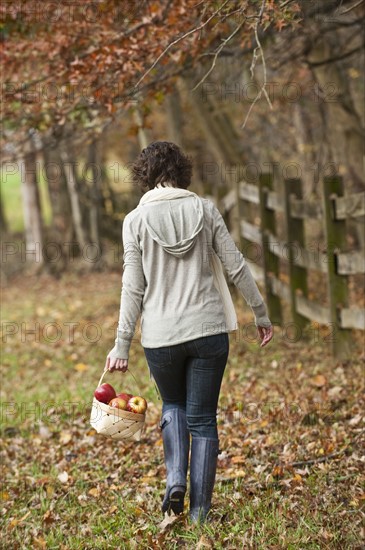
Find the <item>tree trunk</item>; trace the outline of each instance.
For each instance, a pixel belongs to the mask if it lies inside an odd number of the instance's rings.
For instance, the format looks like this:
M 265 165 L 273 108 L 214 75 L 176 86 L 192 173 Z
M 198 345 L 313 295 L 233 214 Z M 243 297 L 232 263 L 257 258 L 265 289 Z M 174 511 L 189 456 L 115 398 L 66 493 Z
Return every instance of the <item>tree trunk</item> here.
M 191 76 L 179 80 L 181 88 L 187 95 L 194 112 L 194 115 L 206 139 L 208 146 L 215 156 L 217 166 L 213 167 L 216 171 L 218 175 L 218 185 L 214 185 L 215 197 L 218 204 L 220 197 L 220 191 L 224 192 L 233 189 L 237 192 L 242 166 L 247 162 L 245 154 L 241 145 L 239 137 L 229 116 L 211 96 L 203 94 L 201 89 L 192 92 L 193 84 Z M 237 203 L 232 209 L 227 223 L 236 241 L 240 241 L 240 214 L 238 210 L 238 200 Z
M 172 93 L 167 96 L 166 100 L 166 104 L 167 110 L 166 109 L 167 119 L 167 132 L 169 140 L 181 147 L 183 147 L 183 120 L 181 106 L 181 101 L 180 94 L 176 88 Z
M 90 235 L 91 241 L 95 246 L 100 247 L 100 218 L 101 198 L 101 166 L 99 150 L 100 145 L 97 140 L 93 140 L 89 146 L 89 156 L 87 165 L 91 172 L 90 203 L 89 217 L 90 225 Z
M 184 150 L 187 148 L 187 142 L 189 141 L 189 137 L 184 135 L 184 119 L 181 102 L 181 97 L 177 86 L 172 93 L 167 96 L 166 101 L 166 112 L 167 132 L 168 140 L 176 144 Z M 199 174 L 194 174 L 192 183 L 196 189 L 198 194 L 204 196 L 204 184 Z M 195 150 L 193 154 L 197 154 Z
M 68 261 L 68 257 L 72 252 L 73 225 L 72 220 L 70 199 L 68 192 L 67 183 L 58 143 L 50 143 L 45 145 L 43 152 L 44 166 L 44 173 L 48 188 L 52 211 L 52 217 L 48 240 L 56 245 L 55 254 L 52 254 L 52 258 L 48 258 L 48 263 L 52 273 L 60 273 L 66 268 Z M 53 249 L 49 246 L 49 255 Z
M 337 62 L 327 64 L 319 65 L 313 65 L 312 70 L 319 86 L 318 95 L 318 101 L 324 101 L 327 113 L 327 129 L 329 141 L 336 164 L 345 166 L 352 191 L 364 191 L 363 157 L 363 148 L 364 130 L 362 126 L 361 119 L 355 108 L 351 95 L 347 76 L 343 76 Z M 319 63 L 332 56 L 329 40 L 322 39 L 309 54 L 309 63 Z
M 26 251 L 25 256 L 26 261 L 33 261 L 41 266 L 44 262 L 43 253 L 43 228 L 38 185 L 37 170 L 37 157 L 32 145 L 30 150 L 24 155 L 22 160 L 21 181 L 21 186 L 23 205 L 25 232 Z
M 1 187 L 0 190 L 0 230 L 2 235 L 7 233 L 8 231 L 8 226 L 3 205 L 3 201 Z
M 145 128 L 143 118 L 138 107 L 139 106 L 136 106 L 133 111 L 134 118 L 138 128 L 138 140 L 140 147 L 141 150 L 147 147 L 150 141 L 151 141 L 148 130 Z
M 191 91 L 193 87 L 193 80 L 189 77 L 180 80 L 180 86 L 187 96 L 194 111 L 194 115 L 206 138 L 208 144 L 215 156 L 217 160 L 223 167 L 226 165 L 234 165 L 243 161 L 242 156 L 239 152 L 239 148 L 237 142 L 237 136 L 231 124 L 227 119 L 225 114 L 221 112 L 212 98 L 208 95 L 204 96 L 201 90 Z
M 65 146 L 61 151 L 61 158 L 63 162 L 65 174 L 71 206 L 72 217 L 77 241 L 81 249 L 84 250 L 86 246 L 87 242 L 85 235 L 82 218 L 80 202 L 78 193 L 75 164 L 70 157 L 70 154 Z
M 303 171 L 302 174 L 304 197 L 306 198 L 312 194 L 318 185 L 318 176 L 314 175 L 313 178 L 313 171 L 309 168 L 316 168 L 317 157 L 316 154 L 317 148 L 313 134 L 311 121 L 308 115 L 309 106 L 300 102 L 293 105 L 293 124 L 295 128 L 294 139 L 296 140 L 297 148 L 303 160 L 303 165 L 309 169 Z
M 359 114 L 356 109 L 352 98 L 347 75 L 342 74 L 341 67 L 338 62 L 320 64 L 332 56 L 336 45 L 323 37 L 310 52 L 308 59 L 312 66 L 312 70 L 319 87 L 319 96 L 318 101 L 323 104 L 325 129 L 335 166 L 344 170 L 346 188 L 351 192 L 359 192 L 365 190 L 365 185 L 363 169 L 364 153 L 363 145 L 364 141 L 364 128 Z M 365 247 L 364 224 L 364 216 L 349 223 L 355 228 L 357 244 L 361 248 Z M 336 35 L 331 39 L 336 41 Z M 362 40 L 361 35 L 358 40 Z

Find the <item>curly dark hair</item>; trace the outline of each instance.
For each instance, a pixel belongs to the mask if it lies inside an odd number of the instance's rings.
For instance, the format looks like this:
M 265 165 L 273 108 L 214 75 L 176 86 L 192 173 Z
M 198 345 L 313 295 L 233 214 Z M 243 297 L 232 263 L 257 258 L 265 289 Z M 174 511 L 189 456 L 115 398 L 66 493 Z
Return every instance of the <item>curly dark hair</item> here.
M 176 144 L 164 141 L 158 141 L 150 144 L 148 147 L 144 148 L 134 163 L 132 169 L 133 183 L 143 191 L 154 188 L 159 183 L 163 186 L 167 182 L 176 187 L 187 189 L 191 182 L 192 170 L 192 162 L 181 150 Z

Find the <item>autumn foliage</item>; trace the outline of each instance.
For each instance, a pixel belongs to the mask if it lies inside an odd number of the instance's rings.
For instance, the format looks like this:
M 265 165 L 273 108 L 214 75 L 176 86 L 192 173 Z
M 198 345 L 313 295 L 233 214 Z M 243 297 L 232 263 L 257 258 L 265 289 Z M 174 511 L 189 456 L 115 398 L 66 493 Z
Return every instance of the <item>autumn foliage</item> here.
M 219 45 L 233 33 L 235 41 L 243 48 L 256 46 L 254 39 L 254 28 L 260 26 L 263 32 L 270 26 L 280 31 L 283 27 L 296 21 L 300 9 L 295 1 L 281 5 L 273 0 L 264 2 L 227 0 L 222 2 L 187 0 L 130 2 L 111 0 L 107 1 L 42 3 L 29 0 L 22 2 L 5 2 L 1 4 L 2 26 L 1 56 L 3 65 L 4 140 L 26 139 L 29 128 L 43 132 L 54 125 L 64 126 L 68 121 L 99 132 L 106 121 L 115 118 L 137 99 L 145 100 L 167 88 L 177 75 L 199 63 L 209 64 Z

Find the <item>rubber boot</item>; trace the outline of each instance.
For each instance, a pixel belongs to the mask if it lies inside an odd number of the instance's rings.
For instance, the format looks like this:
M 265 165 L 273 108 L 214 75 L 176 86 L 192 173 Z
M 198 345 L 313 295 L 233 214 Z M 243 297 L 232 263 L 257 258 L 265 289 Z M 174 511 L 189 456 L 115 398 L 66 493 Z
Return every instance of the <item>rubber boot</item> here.
M 176 515 L 182 513 L 184 508 L 184 501 L 187 485 L 186 481 L 188 465 L 189 448 L 190 440 L 189 432 L 187 428 L 186 415 L 185 411 L 179 408 L 175 408 L 165 412 L 162 416 L 160 425 L 162 430 L 163 445 L 165 462 L 167 473 L 166 491 L 162 506 L 162 513 L 173 511 Z
M 217 457 L 219 453 L 219 440 L 210 438 L 197 438 L 193 437 L 192 440 L 190 464 L 190 519 L 194 522 L 204 522 L 211 506 L 211 500 L 214 488 L 217 463 Z

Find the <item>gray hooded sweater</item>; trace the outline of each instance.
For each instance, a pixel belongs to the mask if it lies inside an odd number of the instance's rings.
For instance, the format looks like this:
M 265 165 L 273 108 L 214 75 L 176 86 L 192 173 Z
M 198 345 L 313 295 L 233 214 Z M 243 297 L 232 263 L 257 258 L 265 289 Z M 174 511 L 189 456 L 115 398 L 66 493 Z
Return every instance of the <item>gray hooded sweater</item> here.
M 229 281 L 235 284 L 254 313 L 256 325 L 270 327 L 263 300 L 244 257 L 237 248 L 218 210 L 212 202 L 193 194 L 184 197 L 141 204 L 125 217 L 123 225 L 124 267 L 123 271 L 120 314 L 115 345 L 108 356 L 127 359 L 138 319 L 141 313 L 141 343 L 143 347 L 152 348 L 177 344 L 204 336 L 227 332 L 225 316 L 221 297 L 213 282 L 213 275 L 210 267 L 209 254 L 216 252 L 227 272 Z

